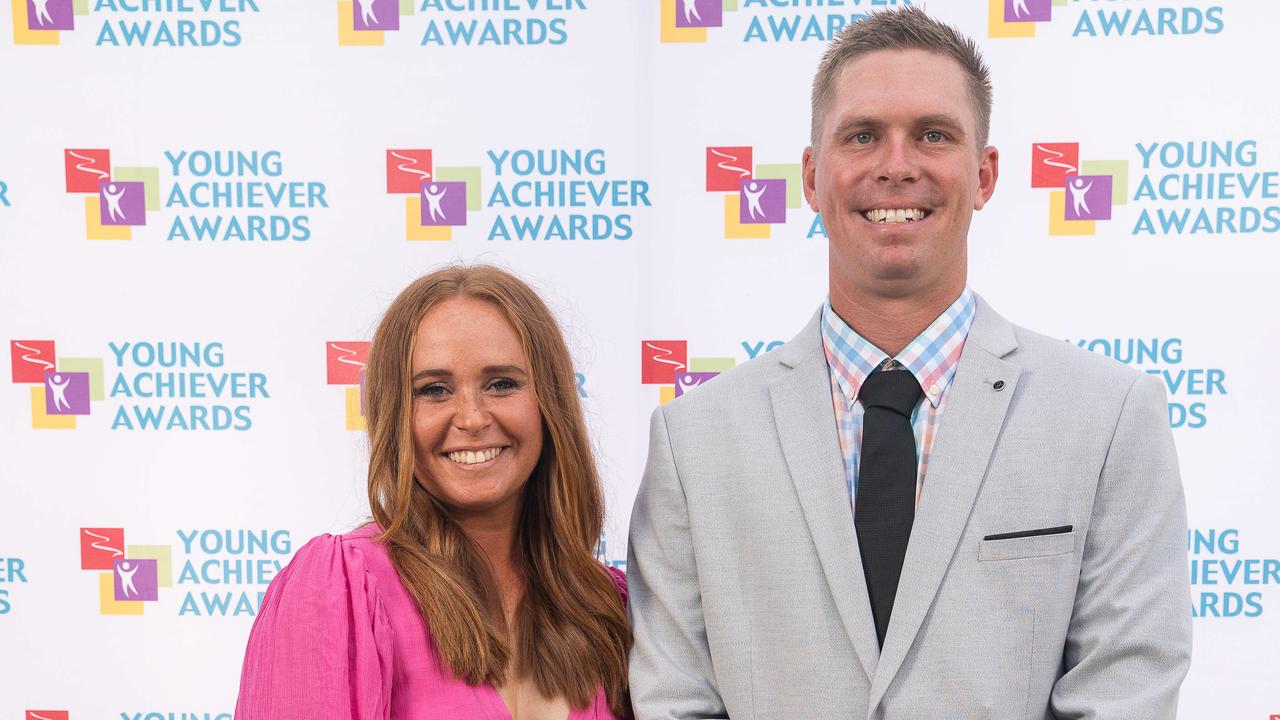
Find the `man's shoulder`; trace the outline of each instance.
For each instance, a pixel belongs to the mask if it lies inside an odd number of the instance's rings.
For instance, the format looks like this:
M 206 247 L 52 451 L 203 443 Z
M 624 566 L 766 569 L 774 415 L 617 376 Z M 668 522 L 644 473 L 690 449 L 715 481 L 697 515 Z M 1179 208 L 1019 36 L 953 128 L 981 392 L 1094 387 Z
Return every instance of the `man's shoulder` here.
M 1052 337 L 1011 323 L 1018 346 L 1013 361 L 1028 371 L 1052 375 L 1064 381 L 1090 383 L 1094 385 L 1128 389 L 1143 375 L 1140 371 L 1105 356 L 1088 351 L 1065 340 Z
M 665 406 L 668 418 L 702 414 L 706 412 L 724 412 L 738 406 L 750 405 L 768 400 L 768 388 L 786 368 L 778 361 L 784 345 L 723 372 L 700 385 L 689 390 Z

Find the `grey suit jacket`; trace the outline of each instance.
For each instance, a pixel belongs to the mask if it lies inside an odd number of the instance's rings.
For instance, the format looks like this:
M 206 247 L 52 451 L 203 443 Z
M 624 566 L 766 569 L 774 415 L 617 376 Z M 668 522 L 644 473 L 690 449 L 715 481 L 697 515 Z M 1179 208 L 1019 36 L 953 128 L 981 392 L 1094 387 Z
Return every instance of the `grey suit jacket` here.
M 724 374 L 653 413 L 648 463 L 631 518 L 628 573 L 635 644 L 630 659 L 631 694 L 638 718 L 845 718 L 902 720 L 994 718 L 1173 718 L 1190 657 L 1191 624 L 1184 501 L 1162 387 L 1155 378 L 1008 323 L 979 298 L 976 314 L 950 389 L 919 502 L 884 648 L 877 647 L 839 446 L 818 315 L 787 345 Z M 1071 532 L 986 541 L 990 535 L 1069 525 Z

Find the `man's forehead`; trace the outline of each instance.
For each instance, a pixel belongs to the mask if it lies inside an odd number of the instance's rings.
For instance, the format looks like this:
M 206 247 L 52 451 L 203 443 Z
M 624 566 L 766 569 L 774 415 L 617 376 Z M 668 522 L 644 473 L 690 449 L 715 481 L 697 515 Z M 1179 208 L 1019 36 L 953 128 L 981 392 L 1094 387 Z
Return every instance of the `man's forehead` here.
M 873 116 L 885 120 L 921 119 L 948 116 L 958 121 L 972 122 L 974 118 L 968 78 L 960 64 L 955 59 L 943 54 L 914 49 L 910 50 L 879 50 L 851 59 L 841 69 L 830 108 L 840 120 L 859 115 Z

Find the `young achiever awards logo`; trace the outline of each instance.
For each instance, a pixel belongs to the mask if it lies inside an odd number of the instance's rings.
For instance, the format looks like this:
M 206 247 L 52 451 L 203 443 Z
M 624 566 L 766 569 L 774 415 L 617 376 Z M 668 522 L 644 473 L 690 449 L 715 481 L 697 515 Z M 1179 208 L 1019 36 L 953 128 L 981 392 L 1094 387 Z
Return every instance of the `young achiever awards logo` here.
M 75 148 L 63 150 L 67 193 L 84 195 L 85 236 L 90 240 L 132 240 L 135 227 L 141 232 L 144 226 L 161 225 L 162 229 L 147 232 L 152 237 L 163 236 L 166 241 L 239 243 L 306 241 L 312 237 L 311 220 L 316 209 L 328 209 L 324 182 L 288 179 L 280 150 L 220 150 L 184 149 L 163 151 L 164 166 L 115 166 L 108 148 Z M 162 169 L 168 183 L 162 188 Z
M 15 45 L 61 45 L 63 33 L 75 31 L 86 35 L 95 46 L 153 48 L 237 47 L 243 43 L 242 21 L 246 16 L 260 12 L 255 0 L 12 0 L 13 36 Z
M 990 38 L 1036 38 L 1037 27 L 1052 28 L 1073 37 L 1112 38 L 1199 35 L 1212 35 L 1222 33 L 1225 27 L 1223 6 L 1202 0 L 1175 2 L 1165 1 L 1158 6 L 1128 1 L 1099 3 L 1074 0 L 972 0 L 987 3 L 988 33 Z
M 706 148 L 705 162 L 706 188 L 708 192 L 723 193 L 724 238 L 729 239 L 770 239 L 773 226 L 786 224 L 788 217 L 787 209 L 800 209 L 803 199 L 800 163 L 753 164 L 754 149 L 750 146 L 711 146 Z
M 571 19 L 587 10 L 587 0 L 340 0 L 337 5 L 338 42 L 339 46 L 381 46 L 388 43 L 388 37 L 407 33 L 420 47 L 449 47 L 464 46 L 491 47 L 508 46 L 541 47 L 559 46 L 570 42 L 572 36 Z

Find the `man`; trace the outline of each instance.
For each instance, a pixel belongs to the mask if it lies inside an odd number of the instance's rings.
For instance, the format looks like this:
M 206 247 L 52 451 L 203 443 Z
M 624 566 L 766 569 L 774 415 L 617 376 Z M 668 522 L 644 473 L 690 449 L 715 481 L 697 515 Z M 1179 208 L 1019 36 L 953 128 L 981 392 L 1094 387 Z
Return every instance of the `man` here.
M 965 286 L 970 217 L 990 199 L 998 177 L 998 152 L 987 144 L 991 96 L 987 71 L 972 42 L 914 7 L 878 14 L 847 28 L 824 57 L 814 83 L 811 145 L 803 157 L 804 195 L 823 217 L 829 238 L 829 300 L 791 342 L 654 411 L 647 468 L 633 513 L 628 568 L 635 643 L 631 656 L 631 693 L 638 718 L 1085 718 L 1114 719 L 1172 718 L 1190 657 L 1190 597 L 1185 554 L 1185 509 L 1162 388 L 1155 379 L 1007 322 Z

